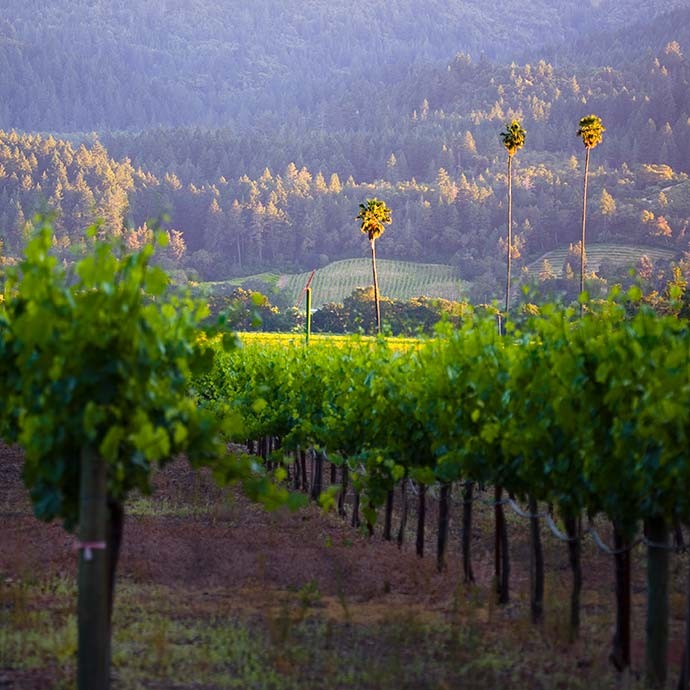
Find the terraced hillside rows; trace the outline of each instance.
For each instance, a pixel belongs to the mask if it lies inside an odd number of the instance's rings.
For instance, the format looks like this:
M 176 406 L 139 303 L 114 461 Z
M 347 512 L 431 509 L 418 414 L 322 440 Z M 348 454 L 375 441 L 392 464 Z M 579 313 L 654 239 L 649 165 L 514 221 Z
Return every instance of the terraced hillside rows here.
M 587 261 L 587 271 L 599 272 L 601 262 L 610 262 L 622 266 L 634 266 L 641 256 L 645 255 L 653 262 L 660 261 L 669 261 L 675 259 L 677 255 L 673 250 L 649 246 L 622 245 L 603 243 L 586 245 Z M 549 262 L 555 274 L 559 277 L 563 277 L 563 266 L 567 251 L 567 246 L 547 253 L 527 266 L 531 274 L 539 272 L 545 260 Z
M 454 267 L 440 264 L 426 264 L 388 260 L 377 260 L 380 288 L 383 296 L 396 299 L 408 299 L 421 296 L 436 297 L 452 300 L 461 300 L 464 294 L 466 285 L 459 277 Z M 371 262 L 366 259 L 349 259 L 332 263 L 316 272 L 312 283 L 313 293 L 313 305 L 317 307 L 328 302 L 342 302 L 356 287 L 369 287 L 372 283 Z M 300 274 L 284 276 L 278 281 L 278 287 L 283 288 L 296 302 L 308 279 L 309 272 Z
M 378 259 L 380 288 L 383 296 L 395 299 L 408 299 L 422 296 L 443 298 L 450 300 L 461 300 L 466 294 L 467 283 L 461 280 L 454 266 L 439 264 L 428 264 Z M 334 262 L 316 271 L 312 284 L 313 292 L 313 307 L 317 308 L 327 302 L 341 303 L 355 288 L 372 286 L 371 262 L 367 259 L 359 258 Z M 260 281 L 284 291 L 291 303 L 297 302 L 310 276 L 310 271 L 298 274 L 285 274 L 265 273 L 220 281 L 202 283 L 200 287 L 205 294 L 228 294 L 235 288 L 252 281 Z
M 466 297 L 470 284 L 460 278 L 455 267 L 442 264 L 428 264 L 378 259 L 380 287 L 383 297 L 403 300 L 421 296 L 435 297 L 458 301 Z M 340 303 L 358 287 L 368 287 L 372 285 L 371 263 L 365 257 L 334 262 L 316 271 L 311 285 L 313 289 L 313 307 L 318 308 L 328 302 Z M 624 245 L 608 243 L 595 243 L 587 246 L 587 259 L 588 271 L 599 272 L 602 262 L 612 263 L 617 266 L 634 267 L 642 256 L 646 255 L 652 262 L 673 260 L 679 257 L 674 250 L 656 246 Z M 201 283 L 203 293 L 228 294 L 235 288 L 252 281 L 260 281 L 284 291 L 289 301 L 294 304 L 299 299 L 310 276 L 310 271 L 296 274 L 265 273 L 222 281 Z M 544 261 L 548 261 L 557 277 L 563 277 L 563 265 L 568 249 L 563 247 L 544 254 L 527 265 L 530 275 L 536 275 L 541 271 Z M 517 283 L 513 286 L 517 293 L 518 287 Z

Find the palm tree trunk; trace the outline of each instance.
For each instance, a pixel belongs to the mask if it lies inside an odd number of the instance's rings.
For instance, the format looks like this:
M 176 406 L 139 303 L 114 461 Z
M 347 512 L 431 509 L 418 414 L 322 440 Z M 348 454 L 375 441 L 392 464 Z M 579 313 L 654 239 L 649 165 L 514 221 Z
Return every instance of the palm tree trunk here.
M 587 200 L 588 178 L 590 151 L 590 147 L 586 148 L 583 196 L 582 225 L 580 255 L 580 295 L 584 290 L 585 264 L 585 250 L 586 228 Z M 583 308 L 583 304 L 580 308 L 582 314 Z
M 377 334 L 381 334 L 381 321 L 379 297 L 378 277 L 376 263 L 375 238 L 370 241 L 371 250 L 373 279 L 376 322 Z
M 512 266 L 512 157 L 510 154 L 508 157 L 508 223 L 507 256 L 506 293 L 505 291 L 505 313 L 507 318 L 510 305 L 511 268 Z

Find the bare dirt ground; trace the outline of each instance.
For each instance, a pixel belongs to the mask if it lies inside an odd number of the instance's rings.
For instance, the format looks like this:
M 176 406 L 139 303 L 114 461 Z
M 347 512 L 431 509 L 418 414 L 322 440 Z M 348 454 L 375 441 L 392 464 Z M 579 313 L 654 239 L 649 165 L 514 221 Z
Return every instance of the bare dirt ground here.
M 529 624 L 528 525 L 516 517 L 510 517 L 513 603 L 499 610 L 491 596 L 492 552 L 490 508 L 477 509 L 473 541 L 476 587 L 463 586 L 458 541 L 459 519 L 453 527 L 447 571 L 437 574 L 434 559 L 435 519 L 433 505 L 429 515 L 427 557 L 419 560 L 414 553 L 413 534 L 401 550 L 376 534 L 370 539 L 336 516 L 311 506 L 295 513 L 268 513 L 236 492 L 217 489 L 207 477 L 193 472 L 184 461 L 175 461 L 156 476 L 154 497 L 137 497 L 129 504 L 116 595 L 123 618 L 115 620 L 114 687 L 188 688 L 253 687 L 260 688 L 443 688 L 494 687 L 493 683 L 529 688 L 621 687 L 622 682 L 607 662 L 614 619 L 613 562 L 590 543 L 584 548 L 583 639 L 571 646 L 566 640 L 570 576 L 566 548 L 544 531 L 547 583 L 545 623 L 538 629 Z M 48 610 L 55 630 L 74 612 L 73 591 L 64 594 L 55 583 L 72 583 L 77 571 L 73 538 L 58 524 L 42 524 L 34 518 L 21 477 L 21 451 L 0 445 L 0 689 L 35 690 L 71 686 L 75 650 L 68 648 L 61 659 L 59 640 L 48 649 L 27 635 L 29 612 Z M 200 662 L 189 651 L 195 641 L 205 645 L 204 628 L 220 625 L 220 618 L 256 633 L 266 652 L 261 662 L 271 674 L 234 683 L 218 680 L 233 673 L 249 673 L 240 660 L 218 671 L 213 661 L 195 678 L 179 678 L 181 668 L 195 668 Z M 675 678 L 680 656 L 686 557 L 673 555 L 671 675 Z M 643 665 L 645 587 L 642 555 L 634 575 L 634 613 L 633 674 L 624 681 L 634 688 Z M 175 660 L 182 628 L 194 639 L 185 641 L 188 658 Z M 160 630 L 139 631 L 146 616 L 160 622 Z M 330 661 L 318 678 L 311 677 L 326 656 Z M 154 670 L 139 659 L 154 656 Z M 127 652 L 130 636 L 138 652 Z M 416 670 L 403 669 L 413 657 Z M 467 670 L 482 659 L 477 671 Z

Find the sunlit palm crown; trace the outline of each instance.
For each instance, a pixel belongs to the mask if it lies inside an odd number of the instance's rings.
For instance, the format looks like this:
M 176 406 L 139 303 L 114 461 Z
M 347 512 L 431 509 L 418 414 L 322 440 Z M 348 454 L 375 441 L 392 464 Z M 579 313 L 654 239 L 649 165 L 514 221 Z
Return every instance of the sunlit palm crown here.
M 580 120 L 577 135 L 581 137 L 586 148 L 590 149 L 602 142 L 603 134 L 606 130 L 603 126 L 601 119 L 597 116 L 592 114 L 584 117 Z
M 360 229 L 362 233 L 366 234 L 369 240 L 376 240 L 385 230 L 384 224 L 391 224 L 391 209 L 386 206 L 385 202 L 376 198 L 372 198 L 367 200 L 365 204 L 359 204 L 360 211 L 356 219 L 361 221 Z
M 500 133 L 504 145 L 508 153 L 511 157 L 524 145 L 527 131 L 522 128 L 521 123 L 517 120 L 513 120 L 512 122 L 506 124 L 506 131 Z

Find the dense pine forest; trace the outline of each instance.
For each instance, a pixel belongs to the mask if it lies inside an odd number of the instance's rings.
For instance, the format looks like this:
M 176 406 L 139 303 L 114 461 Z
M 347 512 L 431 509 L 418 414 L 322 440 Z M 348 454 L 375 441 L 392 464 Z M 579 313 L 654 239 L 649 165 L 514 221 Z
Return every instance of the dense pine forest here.
M 295 109 L 317 123 L 322 114 L 316 106 L 322 100 L 344 109 L 353 97 L 380 97 L 383 87 L 401 79 L 416 66 L 445 61 L 458 50 L 503 61 L 548 38 L 564 46 L 596 29 L 616 29 L 650 17 L 685 3 L 633 0 L 580 3 L 575 0 L 539 1 L 527 5 L 511 0 L 497 11 L 478 0 L 459 2 L 397 0 L 383 4 L 374 0 L 326 2 L 322 0 L 272 2 L 257 0 L 249 4 L 237 0 L 180 2 L 175 0 L 153 3 L 137 0 L 114 4 L 96 0 L 57 0 L 53 2 L 6 0 L 0 24 L 0 121 L 4 127 L 65 132 L 168 126 L 224 126 L 282 122 Z

